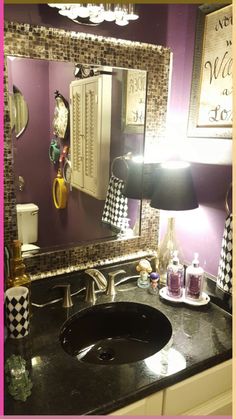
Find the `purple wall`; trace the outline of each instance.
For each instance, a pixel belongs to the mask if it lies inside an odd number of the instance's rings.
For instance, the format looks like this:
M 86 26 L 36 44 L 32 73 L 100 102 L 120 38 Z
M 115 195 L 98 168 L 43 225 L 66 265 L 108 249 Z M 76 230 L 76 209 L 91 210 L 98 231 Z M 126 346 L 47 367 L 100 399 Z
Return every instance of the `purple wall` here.
M 173 68 L 168 120 L 169 127 L 177 138 L 181 134 L 186 136 L 186 132 L 192 73 L 195 29 L 197 5 L 191 4 L 139 4 L 138 8 L 140 13 L 140 19 L 131 23 L 126 27 L 121 28 L 109 23 L 104 23 L 97 27 L 88 27 L 77 25 L 58 15 L 56 10 L 49 8 L 45 5 L 5 5 L 5 19 L 49 26 L 56 26 L 64 29 L 94 33 L 105 36 L 110 36 L 162 45 L 170 47 L 173 52 Z M 206 271 L 214 275 L 217 273 L 221 242 L 225 218 L 224 199 L 231 177 L 231 166 L 219 166 L 215 164 L 193 164 L 193 171 L 194 180 L 199 197 L 200 206 L 199 210 L 178 214 L 177 227 L 179 240 L 181 241 L 185 259 L 189 261 L 194 251 L 199 251 L 200 257 Z M 161 235 L 165 227 L 166 217 L 163 212 L 161 219 Z M 201 154 L 205 153 L 204 143 L 200 150 Z M 214 147 L 212 142 L 212 153 L 214 153 Z M 212 197 L 206 201 L 205 197 Z
M 229 185 L 231 181 L 231 170 L 229 166 L 217 165 L 214 166 L 210 165 L 192 163 L 192 172 L 200 207 L 194 210 L 174 212 L 170 214 L 166 211 L 161 211 L 161 230 L 160 234 L 161 239 L 166 231 L 168 215 L 174 215 L 176 222 L 176 235 L 184 260 L 189 263 L 192 261 L 194 252 L 198 252 L 199 256 L 200 262 L 205 271 L 213 275 L 217 275 L 218 264 L 220 255 L 221 244 L 224 228 L 224 224 L 226 216 L 224 204 L 225 196 Z
M 13 5 L 5 5 L 4 10 L 4 14 L 5 20 L 15 21 L 22 23 L 27 23 L 52 27 L 73 31 L 88 33 L 109 37 L 113 37 L 137 41 L 152 43 L 161 45 L 165 45 L 166 39 L 166 26 L 168 11 L 168 6 L 166 5 L 145 4 L 145 5 L 140 4 L 136 5 L 137 10 L 140 14 L 140 18 L 126 26 L 121 27 L 113 23 L 104 22 L 98 26 L 89 26 L 77 24 L 70 20 L 65 18 L 59 14 L 55 8 L 51 8 L 44 4 L 17 4 Z
M 224 202 L 227 190 L 232 179 L 232 165 L 202 164 L 192 163 L 192 172 L 200 206 L 198 210 L 179 212 L 176 217 L 176 230 L 178 239 L 181 245 L 183 254 L 185 261 L 190 262 L 194 252 L 198 251 L 201 263 L 205 270 L 213 275 L 217 275 L 224 225 L 226 215 L 224 206 Z M 171 127 L 171 131 L 176 134 L 177 139 L 180 133 L 186 137 L 188 113 L 191 86 L 195 33 L 197 10 L 198 5 L 168 5 L 167 45 L 173 52 L 173 71 L 168 120 Z M 166 212 L 162 212 L 161 225 L 161 238 L 166 228 L 166 222 L 167 216 Z M 202 155 L 206 153 L 206 149 L 203 143 L 200 149 Z M 214 142 L 210 148 L 210 153 L 214 155 Z
M 190 90 L 192 75 L 193 53 L 195 34 L 195 30 L 197 11 L 197 5 L 176 5 L 168 5 L 167 33 L 166 46 L 170 47 L 173 53 L 173 68 L 171 86 L 172 86 L 169 104 L 168 118 L 171 124 L 175 124 L 183 133 L 187 128 L 187 123 L 189 100 Z M 174 127 L 172 131 L 176 133 Z

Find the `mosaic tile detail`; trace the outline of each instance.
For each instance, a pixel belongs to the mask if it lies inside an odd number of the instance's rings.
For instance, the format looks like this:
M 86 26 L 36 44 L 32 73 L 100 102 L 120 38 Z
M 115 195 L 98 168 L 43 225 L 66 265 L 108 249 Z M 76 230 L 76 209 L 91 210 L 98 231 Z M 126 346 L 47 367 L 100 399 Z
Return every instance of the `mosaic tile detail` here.
M 168 83 L 170 63 L 170 50 L 160 46 L 111 38 L 44 27 L 10 22 L 5 22 L 5 38 L 4 42 L 5 68 L 4 85 L 5 89 L 4 98 L 4 169 L 5 173 L 4 186 L 5 213 L 4 217 L 5 227 L 5 243 L 8 244 L 17 237 L 16 216 L 16 202 L 14 189 L 12 159 L 12 148 L 8 96 L 8 83 L 6 67 L 6 56 L 11 55 L 32 58 L 74 62 L 88 64 L 92 62 L 99 65 L 115 66 L 140 69 L 148 71 L 146 134 L 145 153 L 157 139 L 164 136 L 168 94 Z M 142 256 L 149 253 L 156 248 L 159 225 L 159 218 L 158 211 L 150 207 L 149 201 L 143 201 L 141 217 L 142 221 L 141 236 L 136 238 L 97 243 L 35 255 L 26 259 L 27 269 L 33 279 L 51 276 L 89 267 L 102 265 L 110 261 L 126 260 L 132 257 Z

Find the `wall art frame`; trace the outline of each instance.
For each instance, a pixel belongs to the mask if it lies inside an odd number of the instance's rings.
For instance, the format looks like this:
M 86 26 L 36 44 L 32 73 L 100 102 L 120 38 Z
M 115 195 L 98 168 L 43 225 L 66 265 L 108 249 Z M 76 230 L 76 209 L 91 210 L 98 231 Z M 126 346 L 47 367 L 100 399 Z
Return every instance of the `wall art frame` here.
M 125 79 L 123 95 L 123 127 L 124 133 L 143 133 L 145 125 L 145 111 L 146 101 L 147 79 L 148 75 L 144 71 L 136 69 L 129 69 L 126 74 Z
M 199 7 L 197 20 L 193 69 L 187 137 L 191 137 L 232 139 L 232 5 L 207 4 Z

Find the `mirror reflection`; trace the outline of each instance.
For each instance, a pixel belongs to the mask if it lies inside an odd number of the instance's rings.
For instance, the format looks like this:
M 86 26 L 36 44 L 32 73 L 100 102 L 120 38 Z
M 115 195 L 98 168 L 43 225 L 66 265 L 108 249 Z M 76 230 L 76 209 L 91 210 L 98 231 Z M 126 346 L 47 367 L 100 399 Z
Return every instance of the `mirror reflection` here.
M 11 129 L 14 129 L 15 131 L 16 138 L 19 138 L 26 128 L 28 121 L 28 107 L 24 97 L 20 90 L 14 85 L 12 87 L 12 92 L 9 96 L 10 100 L 10 117 Z
M 15 57 L 8 57 L 9 92 L 13 91 L 13 84 L 22 93 L 27 103 L 29 115 L 27 127 L 22 134 L 20 142 L 16 140 L 17 134 L 12 131 L 14 173 L 16 186 L 20 176 L 24 182 L 24 188 L 16 187 L 18 234 L 23 243 L 25 251 L 44 251 L 103 240 L 136 236 L 140 234 L 140 220 L 141 200 L 123 197 L 122 193 L 125 183 L 129 159 L 143 155 L 144 145 L 146 89 L 147 75 L 145 71 L 108 67 L 91 66 L 89 71 L 76 72 L 74 63 L 50 61 Z M 55 92 L 60 99 L 65 99 L 62 108 L 69 111 L 62 114 L 62 122 L 63 131 L 55 131 Z M 120 199 L 115 198 L 115 208 L 111 209 L 111 200 L 114 188 Z M 101 78 L 108 80 L 103 91 L 101 85 Z M 121 213 L 120 219 L 114 218 L 114 211 Z M 70 120 L 66 128 L 65 115 Z M 67 109 L 64 103 L 71 103 Z

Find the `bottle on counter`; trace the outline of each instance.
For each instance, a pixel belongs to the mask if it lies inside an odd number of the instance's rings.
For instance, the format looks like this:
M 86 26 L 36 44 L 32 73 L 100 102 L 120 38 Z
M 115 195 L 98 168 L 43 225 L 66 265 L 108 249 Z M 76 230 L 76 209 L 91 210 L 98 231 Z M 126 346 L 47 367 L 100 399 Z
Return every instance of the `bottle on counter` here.
M 148 289 L 150 294 L 154 295 L 158 295 L 159 291 L 158 290 L 158 283 L 160 279 L 160 275 L 158 273 L 154 272 L 153 271 L 150 275 L 150 282 L 149 289 Z
M 194 253 L 194 258 L 191 265 L 186 269 L 186 281 L 185 294 L 186 298 L 194 299 L 196 300 L 201 299 L 204 281 L 204 277 L 205 277 L 203 268 L 201 267 L 200 266 L 198 257 L 198 253 Z
M 182 264 L 180 264 L 177 251 L 174 251 L 174 255 L 172 260 L 168 266 L 167 269 L 167 293 L 170 297 L 174 298 L 178 298 L 182 297 L 183 293 L 184 283 L 184 268 Z
M 7 280 L 7 288 L 9 288 L 17 286 L 24 286 L 28 288 L 29 290 L 29 300 L 31 300 L 31 281 L 30 277 L 26 272 L 26 267 L 24 263 L 23 264 L 23 259 L 21 253 L 21 242 L 18 240 L 13 240 L 12 245 L 12 257 L 10 260 L 10 275 L 8 279 Z M 31 305 L 30 307 L 30 314 L 31 312 Z

